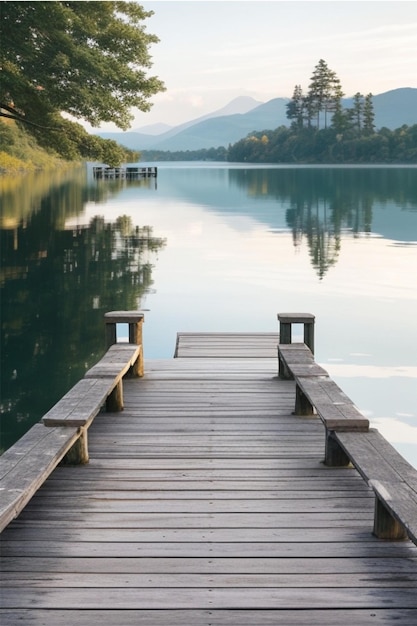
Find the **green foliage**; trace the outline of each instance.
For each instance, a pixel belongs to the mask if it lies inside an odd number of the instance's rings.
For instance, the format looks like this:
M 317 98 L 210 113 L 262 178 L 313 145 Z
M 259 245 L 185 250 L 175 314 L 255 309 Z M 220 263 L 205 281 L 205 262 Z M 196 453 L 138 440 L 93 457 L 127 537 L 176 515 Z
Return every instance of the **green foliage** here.
M 227 149 L 222 146 L 217 148 L 213 148 L 196 150 L 172 151 L 150 150 L 145 150 L 141 152 L 141 159 L 148 161 L 227 161 Z
M 118 166 L 123 162 L 134 162 L 138 160 L 140 154 L 124 147 L 111 140 L 106 140 L 94 135 L 90 135 L 81 125 L 64 119 L 57 116 L 56 127 L 52 130 L 44 130 L 33 127 L 30 134 L 25 127 L 10 120 L 0 121 L 0 149 L 3 153 L 0 163 L 0 171 L 11 173 L 20 170 L 30 170 L 61 166 L 67 161 L 91 160 L 105 163 L 112 167 Z
M 325 164 L 346 163 L 417 163 L 417 124 L 410 127 L 404 126 L 393 131 L 385 128 L 376 133 L 359 135 L 355 133 L 340 134 L 333 128 L 318 130 L 311 128 L 297 129 L 282 126 L 273 131 L 265 131 L 254 133 L 229 147 L 227 158 L 228 162 L 293 163 L 321 163 Z M 263 139 L 264 135 L 268 138 L 267 142 Z
M 146 112 L 150 108 L 149 97 L 165 88 L 158 78 L 145 74 L 151 66 L 149 46 L 159 40 L 145 31 L 144 20 L 152 15 L 135 2 L 113 1 L 85 2 L 6 2 L 2 3 L 0 26 L 2 79 L 0 85 L 0 115 L 25 123 L 25 127 L 36 135 L 39 141 L 66 158 L 78 158 L 91 148 L 92 152 L 87 155 L 92 158 L 95 150 L 101 151 L 113 161 L 121 157 L 120 148 L 106 144 L 88 143 L 81 130 L 62 119 L 61 113 L 90 122 L 93 126 L 103 122 L 112 122 L 122 129 L 127 129 L 133 116 L 130 111 L 134 107 Z
M 227 161 L 275 163 L 417 163 L 417 126 L 405 126 L 394 131 L 384 128 L 376 134 L 374 122 L 375 118 L 371 92 L 365 97 L 358 92 L 354 95 L 352 109 L 343 109 L 341 103 L 343 95 L 341 84 L 334 71 L 330 70 L 322 58 L 314 69 L 308 92 L 305 96 L 300 85 L 296 85 L 292 98 L 287 105 L 287 118 L 292 120 L 291 128 L 280 127 L 273 131 L 256 132 L 229 147 Z

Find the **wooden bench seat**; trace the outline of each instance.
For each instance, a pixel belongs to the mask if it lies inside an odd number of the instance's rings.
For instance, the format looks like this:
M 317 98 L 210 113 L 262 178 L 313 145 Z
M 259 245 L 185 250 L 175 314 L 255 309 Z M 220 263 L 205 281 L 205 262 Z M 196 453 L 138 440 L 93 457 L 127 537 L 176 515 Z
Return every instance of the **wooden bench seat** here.
M 314 361 L 314 357 L 310 349 L 304 343 L 294 343 L 292 344 L 279 344 L 278 349 L 279 377 L 283 379 L 291 379 L 297 376 L 324 376 L 328 373 Z
M 46 428 L 42 423 L 36 424 L 11 447 L 0 456 L 0 532 L 18 515 L 53 470 L 77 442 L 81 434 L 80 429 L 73 427 Z
M 348 397 L 328 375 L 328 373 L 315 362 L 313 354 L 305 344 L 279 344 L 278 350 L 279 370 L 279 378 L 294 378 L 296 382 L 296 397 L 294 414 L 299 415 L 310 415 L 317 414 L 325 426 L 326 434 L 325 463 L 332 466 L 345 465 L 349 463 L 343 450 L 331 436 L 332 431 L 358 431 L 365 432 L 369 430 L 369 420 L 363 416 Z
M 85 374 L 84 378 L 102 378 L 115 377 L 119 380 L 129 372 L 130 368 L 134 367 L 141 353 L 141 346 L 129 343 L 119 343 L 111 346 L 101 360 L 89 370 Z
M 77 382 L 42 418 L 42 423 L 46 426 L 67 426 L 74 427 L 89 426 L 91 422 L 99 412 L 115 385 L 113 380 L 90 378 L 84 378 Z
M 122 378 L 132 367 L 136 362 L 140 353 L 140 346 L 129 344 L 114 344 L 107 352 L 102 359 L 85 374 L 84 378 L 79 381 L 48 411 L 42 419 L 43 424 L 47 426 L 88 426 L 106 402 L 107 410 L 116 411 L 122 410 L 123 402 Z
M 409 538 L 417 545 L 417 470 L 411 466 L 377 430 L 369 428 L 369 420 L 362 415 L 349 398 L 328 375 L 326 371 L 315 363 L 313 354 L 305 344 L 280 344 L 278 348 L 279 370 L 279 378 L 295 378 L 296 390 L 295 415 L 308 415 L 317 414 L 325 426 L 326 436 L 325 463 L 331 466 L 345 466 L 352 464 L 375 493 L 374 535 L 382 539 L 399 540 Z
M 350 399 L 330 377 L 326 376 L 317 376 L 313 377 L 299 376 L 295 376 L 297 388 L 296 389 L 296 414 L 303 415 L 311 415 L 315 410 L 328 430 L 349 431 L 367 431 L 369 428 L 369 420 L 363 416 Z
M 364 479 L 374 491 L 376 499 L 374 523 L 374 535 L 384 539 L 402 539 L 409 537 L 417 546 L 417 470 L 407 462 L 395 448 L 374 428 L 365 433 L 343 432 L 334 432 L 332 436 Z
M 98 379 L 102 381 L 107 381 L 109 388 L 106 401 L 107 410 L 113 412 L 122 411 L 124 406 L 123 397 L 123 385 L 122 380 L 125 375 L 139 376 L 142 373 L 137 369 L 140 362 L 141 346 L 129 343 L 123 344 L 121 343 L 112 345 L 101 360 L 89 370 L 85 373 L 85 379 Z

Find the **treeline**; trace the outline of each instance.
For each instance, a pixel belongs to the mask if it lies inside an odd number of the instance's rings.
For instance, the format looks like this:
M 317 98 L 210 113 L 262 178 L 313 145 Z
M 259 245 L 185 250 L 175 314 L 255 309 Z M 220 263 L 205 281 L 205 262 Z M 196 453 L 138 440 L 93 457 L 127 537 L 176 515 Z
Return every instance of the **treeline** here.
M 229 147 L 227 154 L 227 160 L 231 162 L 286 163 L 320 163 L 324 164 L 375 163 L 417 163 L 417 125 L 405 126 L 395 130 L 384 128 L 369 135 L 356 136 L 346 133 L 342 136 L 333 128 L 318 130 L 314 128 L 305 128 L 297 129 L 282 126 L 273 131 L 256 132 Z
M 405 125 L 395 130 L 391 130 L 385 127 L 369 135 L 357 136 L 347 133 L 342 136 L 333 128 L 318 130 L 314 128 L 305 128 L 299 129 L 282 126 L 274 130 L 267 130 L 253 133 L 226 148 L 222 147 L 189 151 L 166 151 L 150 150 L 141 152 L 142 160 L 147 161 L 217 161 L 259 163 L 340 164 L 367 163 L 394 163 L 417 164 L 417 125 L 409 126 Z
M 292 98 L 287 105 L 287 117 L 291 122 L 290 128 L 282 126 L 272 131 L 256 132 L 229 147 L 228 156 L 229 161 L 304 163 L 417 163 L 417 126 L 404 126 L 395 130 L 383 128 L 376 132 L 374 120 L 373 98 L 371 92 L 365 96 L 358 92 L 354 96 L 351 108 L 342 108 L 343 89 L 337 75 L 322 58 L 314 69 L 308 89 L 305 94 L 300 84 L 295 86 Z
M 195 150 L 172 151 L 150 150 L 141 150 L 141 159 L 145 161 L 227 161 L 227 156 L 228 152 L 226 148 L 222 146 L 221 147 Z
M 377 131 L 374 122 L 375 118 L 372 93 L 364 95 L 357 91 L 353 98 L 351 107 L 343 107 L 342 102 L 344 95 L 340 81 L 336 73 L 328 67 L 326 61 L 320 59 L 313 71 L 310 83 L 306 92 L 299 84 L 295 86 L 292 98 L 288 101 L 286 114 L 291 127 L 281 126 L 273 130 L 255 131 L 227 148 L 221 147 L 209 150 L 172 152 L 144 152 L 143 157 L 152 160 L 213 160 L 235 162 L 270 163 L 320 163 L 324 164 L 345 163 L 417 163 L 417 125 L 406 126 L 393 130 L 384 127 Z

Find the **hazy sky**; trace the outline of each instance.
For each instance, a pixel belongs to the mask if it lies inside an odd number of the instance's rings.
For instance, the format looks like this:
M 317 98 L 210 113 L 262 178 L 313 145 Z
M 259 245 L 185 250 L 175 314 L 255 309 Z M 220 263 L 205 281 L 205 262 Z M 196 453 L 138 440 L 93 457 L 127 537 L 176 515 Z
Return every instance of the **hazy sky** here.
M 276 97 L 291 97 L 295 84 L 300 84 L 307 91 L 313 68 L 322 57 L 337 74 L 347 97 L 357 92 L 377 94 L 400 87 L 417 87 L 417 1 L 383 1 L 247 0 L 196 0 L 182 1 L 152 0 L 139 3 L 155 14 L 145 22 L 147 30 L 159 37 L 161 42 L 151 47 L 153 66 L 149 73 L 164 81 L 167 91 L 152 98 L 154 105 L 149 113 L 138 113 L 131 127 L 136 128 L 160 122 L 175 125 L 217 110 L 239 95 L 248 95 L 264 102 Z M 115 128 L 107 125 L 101 128 Z

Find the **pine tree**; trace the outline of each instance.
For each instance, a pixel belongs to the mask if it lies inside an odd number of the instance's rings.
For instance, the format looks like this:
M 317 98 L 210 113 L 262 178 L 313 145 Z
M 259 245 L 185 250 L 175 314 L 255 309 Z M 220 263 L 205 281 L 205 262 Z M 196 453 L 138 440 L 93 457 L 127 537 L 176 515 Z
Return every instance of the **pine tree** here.
M 302 89 L 300 85 L 296 85 L 293 94 L 292 99 L 288 102 L 286 106 L 287 110 L 286 115 L 288 119 L 292 120 L 292 126 L 298 129 L 302 129 L 304 122 L 304 99 Z
M 320 60 L 314 69 L 309 88 L 308 96 L 311 104 L 311 111 L 316 115 L 317 125 L 318 129 L 320 125 L 321 114 L 324 114 L 324 127 L 327 128 L 328 113 L 334 111 L 343 96 L 340 81 L 335 72 L 331 70 L 323 59 Z
M 365 98 L 364 106 L 363 111 L 363 133 L 366 135 L 372 135 L 375 131 L 375 126 L 374 121 L 375 117 L 373 103 L 373 96 L 370 92 Z
M 358 135 L 360 136 L 363 124 L 364 104 L 364 99 L 363 95 L 359 92 L 354 95 L 353 102 L 353 107 L 351 112 L 351 116 L 353 124 L 354 129 L 356 130 Z

